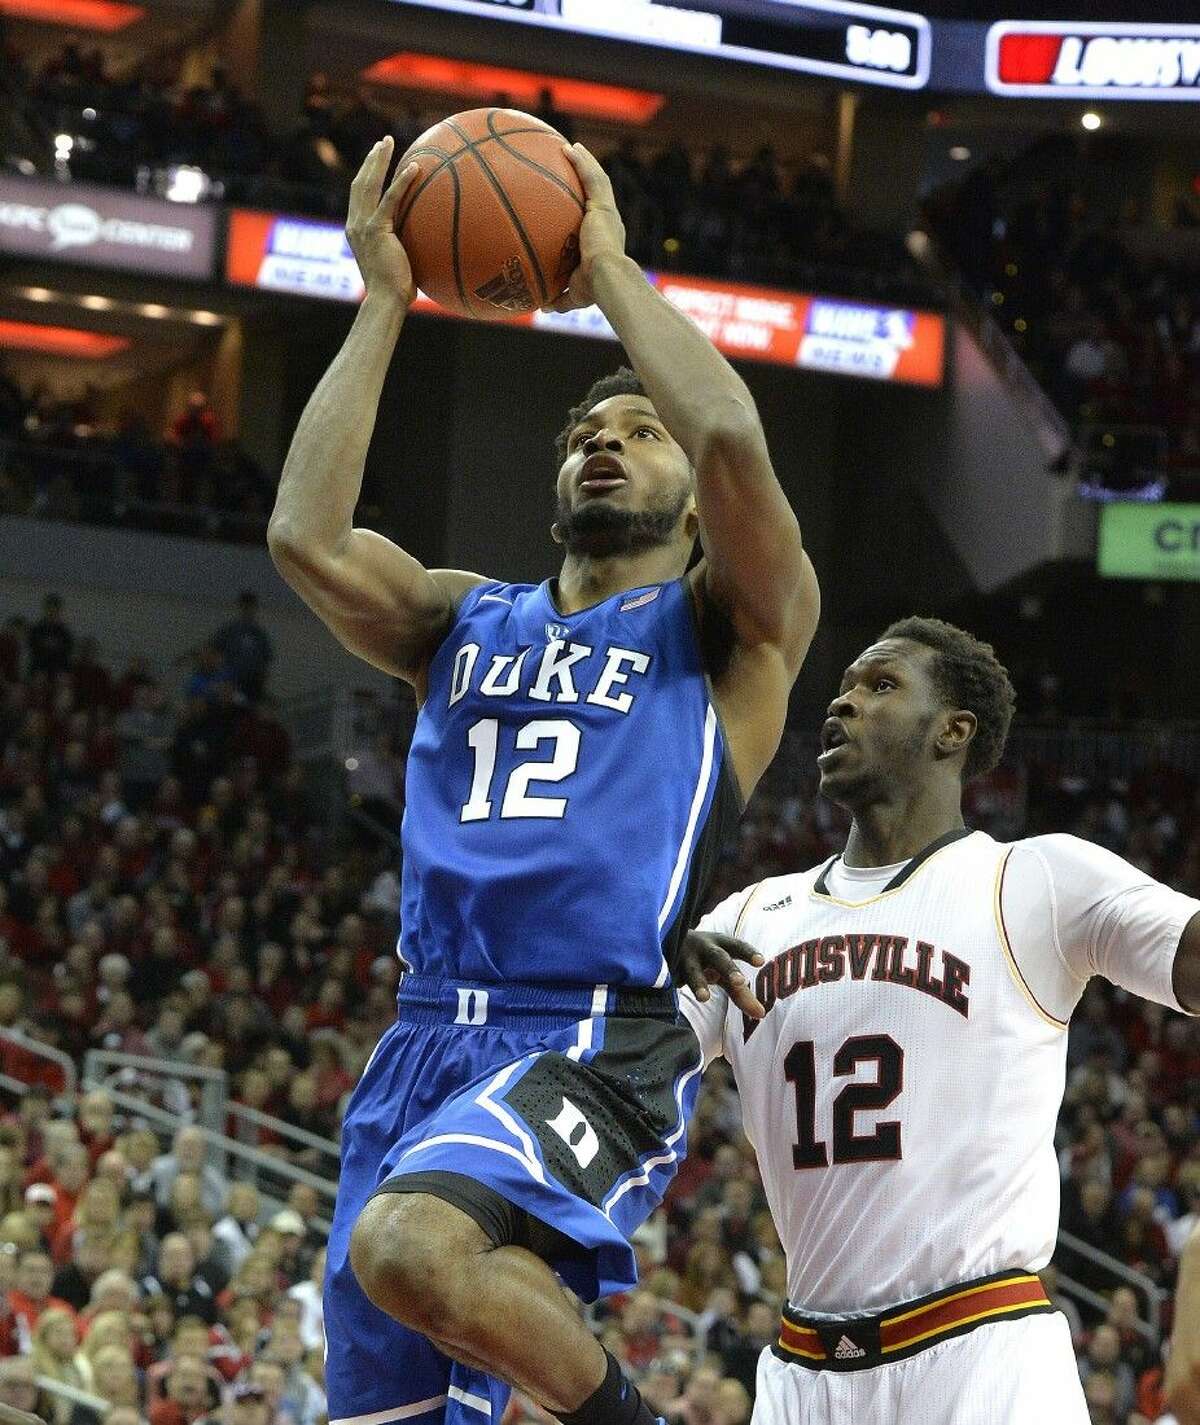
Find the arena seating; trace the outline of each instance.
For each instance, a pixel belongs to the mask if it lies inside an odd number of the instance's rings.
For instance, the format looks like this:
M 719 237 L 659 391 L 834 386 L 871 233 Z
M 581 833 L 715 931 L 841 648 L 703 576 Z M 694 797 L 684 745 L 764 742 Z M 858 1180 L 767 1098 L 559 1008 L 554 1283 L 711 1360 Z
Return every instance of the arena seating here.
M 984 303 L 1049 394 L 1090 446 L 1097 445 L 1092 468 L 1111 467 L 1099 483 L 1118 495 L 1152 487 L 1169 498 L 1194 499 L 1200 488 L 1200 323 L 1194 297 L 1200 254 L 1194 201 L 1184 198 L 1174 215 L 1175 228 L 1151 225 L 1145 215 L 1121 203 L 1121 185 L 1115 173 L 1105 189 L 1102 167 L 1087 163 L 1083 154 L 1057 141 L 1037 146 L 1011 163 L 982 162 L 962 181 L 931 196 L 925 215 L 945 254 Z
M 184 1425 L 235 1418 L 235 1425 L 317 1425 L 323 1418 L 317 1195 L 303 1182 L 275 1189 L 271 1208 L 235 1168 L 222 1176 L 190 1120 L 200 1109 L 182 1084 L 188 1069 L 224 1070 L 236 1101 L 332 1139 L 349 1090 L 394 1010 L 395 863 L 391 848 L 332 823 L 314 800 L 276 717 L 210 655 L 172 703 L 143 664 L 108 669 L 32 609 L 0 630 L 0 1097 L 0 1398 L 60 1425 Z M 1177 1252 L 1200 1207 L 1200 1033 L 1196 1024 L 1094 983 L 1071 1030 L 1069 1084 L 1058 1132 L 1068 1239 L 1056 1262 L 1062 1276 L 1093 1294 L 1059 1297 L 1071 1320 L 1089 1396 L 1119 1425 L 1155 1420 L 1163 1409 L 1158 1341 L 1167 1335 Z M 637 1235 L 642 1288 L 593 1312 L 603 1342 L 635 1370 L 652 1405 L 675 1425 L 746 1425 L 758 1350 L 776 1334 L 784 1266 L 727 1073 L 710 1070 L 691 1132 L 692 1151 L 664 1206 Z M 1195 895 L 1200 888 L 1200 811 L 1194 769 L 1146 763 L 1122 780 L 1081 776 L 1065 756 L 1046 753 L 1054 729 L 1045 729 L 972 795 L 972 821 L 1004 837 L 1054 827 L 1098 840 Z M 813 793 L 806 740 L 797 734 L 756 798 L 722 867 L 719 891 L 812 863 L 837 846 L 844 827 Z M 175 1063 L 180 1080 L 166 1119 L 130 1109 L 130 1088 L 73 1092 L 56 1051 L 77 1067 L 96 1047 Z M 402 765 L 383 739 L 366 795 L 377 818 L 403 801 Z M 264 1127 L 253 1139 L 269 1161 L 313 1166 L 315 1150 Z M 545 1417 L 518 1398 L 509 1420 Z M 1140 1275 L 1114 1276 L 1107 1253 Z

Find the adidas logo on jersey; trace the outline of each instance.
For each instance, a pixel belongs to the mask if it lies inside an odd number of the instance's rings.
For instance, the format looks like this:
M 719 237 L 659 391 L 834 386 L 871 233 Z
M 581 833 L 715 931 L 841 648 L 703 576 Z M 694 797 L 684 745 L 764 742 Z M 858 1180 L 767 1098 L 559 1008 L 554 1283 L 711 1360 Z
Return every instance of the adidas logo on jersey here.
M 793 898 L 790 894 L 777 901 L 763 907 L 764 913 L 776 911 L 790 906 L 793 902 Z
M 835 1359 L 846 1360 L 864 1357 L 867 1353 L 864 1348 L 859 1347 L 845 1335 L 843 1334 L 834 1352 Z

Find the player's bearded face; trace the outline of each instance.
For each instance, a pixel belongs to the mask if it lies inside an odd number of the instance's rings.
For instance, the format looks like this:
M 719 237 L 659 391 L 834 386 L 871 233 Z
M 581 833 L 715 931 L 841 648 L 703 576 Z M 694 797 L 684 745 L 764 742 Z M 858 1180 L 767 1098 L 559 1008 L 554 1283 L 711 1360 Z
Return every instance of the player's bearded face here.
M 639 509 L 632 509 L 605 499 L 589 499 L 573 507 L 560 493 L 555 520 L 558 537 L 569 553 L 598 557 L 634 554 L 671 543 L 676 536 L 679 524 L 693 497 L 690 485 L 685 484 L 673 492 L 665 492 Z

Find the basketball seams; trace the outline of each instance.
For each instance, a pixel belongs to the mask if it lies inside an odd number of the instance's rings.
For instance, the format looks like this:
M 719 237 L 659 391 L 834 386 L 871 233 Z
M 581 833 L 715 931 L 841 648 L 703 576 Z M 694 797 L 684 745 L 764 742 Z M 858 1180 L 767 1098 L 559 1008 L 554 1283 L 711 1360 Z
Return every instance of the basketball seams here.
M 449 167 L 453 170 L 453 161 L 457 154 L 449 154 L 433 145 L 424 145 L 417 149 L 410 149 L 400 162 L 405 166 L 420 154 L 434 154 L 439 156 L 439 163 L 420 182 L 416 187 L 406 194 L 396 215 L 395 224 L 398 235 L 401 233 L 419 196 L 427 189 L 433 180 L 444 168 Z
M 465 149 L 469 149 L 487 178 L 496 196 L 504 208 L 525 251 L 541 291 L 543 304 L 551 299 L 536 251 L 519 216 L 513 206 L 503 186 L 474 143 L 452 119 L 447 119 L 444 123 L 463 139 Z
M 435 146 L 429 145 L 413 151 L 413 153 L 433 153 L 442 155 L 446 160 L 437 167 L 412 195 L 402 216 L 397 215 L 395 229 L 403 242 L 402 233 L 418 197 L 443 170 L 448 170 L 454 193 L 451 216 L 451 252 L 454 280 L 465 315 L 474 316 L 474 310 L 463 280 L 458 240 L 461 209 L 461 183 L 453 161 L 455 155 L 447 155 Z
M 506 142 L 510 134 L 520 134 L 531 130 L 497 131 L 494 127 L 494 117 L 498 110 L 488 110 L 487 123 L 490 137 L 495 139 L 506 153 L 537 172 L 565 193 L 579 209 L 581 213 L 586 212 L 586 204 L 569 184 L 550 169 Z M 486 137 L 478 142 L 487 142 Z
M 515 135 L 534 133 L 544 134 L 548 131 L 544 127 L 526 127 L 505 131 L 501 134 L 483 136 L 479 139 L 467 140 L 461 148 L 450 153 L 434 145 L 422 145 L 418 148 L 411 148 L 403 155 L 399 166 L 404 167 L 419 154 L 433 154 L 438 156 L 439 162 L 405 198 L 403 209 L 404 217 L 397 219 L 398 227 L 402 227 L 414 202 L 444 168 L 452 165 L 463 154 L 481 144 Z
M 454 280 L 466 315 L 473 315 L 472 305 L 463 280 L 459 247 L 459 236 L 461 201 L 461 183 L 455 166 L 452 162 L 449 166 L 449 172 L 454 184 L 454 197 L 451 226 L 451 250 Z

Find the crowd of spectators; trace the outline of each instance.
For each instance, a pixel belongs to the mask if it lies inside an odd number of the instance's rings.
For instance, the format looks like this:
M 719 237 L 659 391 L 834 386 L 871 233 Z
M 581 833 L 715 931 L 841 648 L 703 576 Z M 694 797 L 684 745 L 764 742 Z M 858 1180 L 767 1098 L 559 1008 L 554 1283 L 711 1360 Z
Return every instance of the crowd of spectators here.
M 12 74 L 23 86 L 33 144 L 41 146 L 28 161 L 61 177 L 157 191 L 172 168 L 183 164 L 201 170 L 211 184 L 203 196 L 343 220 L 350 181 L 375 140 L 391 133 L 400 153 L 446 110 L 392 112 L 381 107 L 367 84 L 348 94 L 335 89 L 324 72 L 310 74 L 297 120 L 287 135 L 271 134 L 258 106 L 241 94 L 223 69 L 214 69 L 207 83 L 187 85 L 144 66 L 119 79 L 108 73 L 101 52 L 69 44 L 37 73 L 28 73 L 12 55 Z M 769 144 L 740 159 L 719 142 L 704 149 L 649 143 L 631 137 L 615 146 L 603 142 L 599 150 L 612 178 L 627 226 L 629 251 L 648 267 L 801 287 L 839 275 L 841 290 L 866 296 L 907 284 L 921 301 L 929 297 L 930 284 L 896 236 L 856 228 L 837 204 L 828 159 L 820 153 L 799 164 L 785 164 Z M 533 112 L 571 137 L 571 117 L 556 109 L 547 89 Z M 54 160 L 53 138 L 61 133 L 73 140 Z M 492 102 L 510 107 L 511 98 L 499 92 Z
M 1196 298 L 1200 243 L 1173 245 L 1191 258 L 1160 247 L 1146 218 L 1116 180 L 1097 192 L 1095 167 L 1077 152 L 1062 153 L 1057 143 L 1049 154 L 1040 146 L 1012 164 L 983 161 L 961 182 L 933 195 L 926 212 L 942 247 L 982 299 L 1052 399 L 1076 428 L 1092 428 L 1095 448 L 1088 451 L 1090 466 L 1112 490 L 1134 491 L 1153 486 L 1156 477 L 1167 480 L 1171 497 L 1193 499 L 1200 490 L 1200 310 Z M 1191 206 L 1178 215 L 1177 231 L 1196 226 L 1183 221 Z
M 254 698 L 264 649 L 249 605 L 207 646 L 227 671 L 199 666 L 176 709 L 144 663 L 107 669 L 52 595 L 37 618 L 9 617 L 0 632 L 0 1029 L 18 1029 L 77 1060 L 95 1047 L 225 1070 L 233 1099 L 333 1140 L 349 1092 L 394 1010 L 396 871 L 390 849 L 340 833 L 316 807 L 279 723 Z M 172 1079 L 168 1104 L 186 1120 L 169 1142 L 101 1089 L 67 1097 L 59 1068 L 0 1037 L 0 1071 L 29 1085 L 0 1118 L 0 1399 L 62 1425 L 316 1425 L 323 1421 L 319 1218 L 329 1207 L 306 1183 L 275 1183 L 274 1204 L 206 1150 L 192 1090 Z M 1168 1305 L 1162 1309 L 1087 1258 L 1061 1251 L 1058 1267 L 1100 1294 L 1104 1310 L 1086 1308 L 1047 1282 L 1071 1324 L 1097 1425 L 1141 1425 L 1162 1415 L 1161 1359 L 1139 1318 L 1168 1333 L 1176 1257 L 1200 1207 L 1200 1041 L 1197 1024 L 1094 983 L 1070 1033 L 1068 1089 L 1058 1129 L 1066 1228 L 1160 1284 Z M 774 1338 L 785 1281 L 783 1260 L 727 1071 L 710 1070 L 691 1129 L 691 1152 L 664 1205 L 635 1236 L 643 1282 L 629 1295 L 599 1305 L 592 1318 L 606 1345 L 635 1372 L 652 1407 L 674 1425 L 745 1425 L 753 1402 L 755 1357 Z M 1126 784 L 1090 782 L 1064 769 L 1008 764 L 972 790 L 970 821 L 1004 837 L 1055 827 L 1093 838 L 1193 894 L 1200 892 L 1200 807 L 1195 780 L 1177 769 L 1149 767 Z M 838 846 L 845 830 L 839 812 L 817 799 L 799 747 L 789 746 L 751 807 L 721 869 L 717 894 L 762 876 L 811 864 Z M 263 1126 L 252 1139 L 277 1162 L 314 1166 L 313 1151 Z M 39 1378 L 81 1389 L 93 1404 L 49 1394 Z M 393 763 L 386 799 L 404 799 Z M 540 1415 L 519 1399 L 510 1420 Z M 240 648 L 249 667 L 229 668 Z
M 183 410 L 160 432 L 153 431 L 143 414 L 131 405 L 112 420 L 100 415 L 98 393 L 92 388 L 70 400 L 55 399 L 45 388 L 27 390 L 0 368 L 0 513 L 133 527 L 237 542 L 262 543 L 275 489 L 264 471 L 235 440 L 224 438 L 207 394 L 192 391 Z

